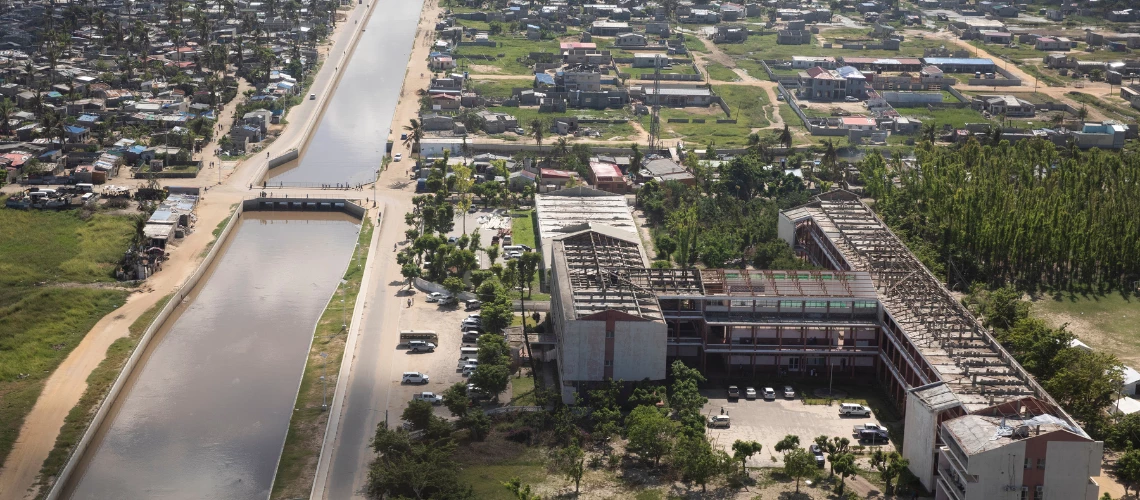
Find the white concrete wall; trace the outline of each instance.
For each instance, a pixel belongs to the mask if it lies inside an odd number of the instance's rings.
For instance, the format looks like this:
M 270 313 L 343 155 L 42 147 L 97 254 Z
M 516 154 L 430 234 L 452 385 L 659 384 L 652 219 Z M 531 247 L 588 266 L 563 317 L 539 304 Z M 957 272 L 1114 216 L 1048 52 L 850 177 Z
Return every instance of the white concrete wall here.
M 909 469 L 920 481 L 927 491 L 933 491 L 934 487 L 935 437 L 939 431 L 936 427 L 937 414 L 931 411 L 922 403 L 920 398 L 909 392 L 907 396 L 902 453 L 909 461 Z
M 781 212 L 778 219 L 778 237 L 788 243 L 788 245 L 794 248 L 795 242 L 795 224 L 782 212 Z
M 1016 441 L 1008 444 L 997 449 L 971 456 L 967 465 L 969 474 L 978 476 L 979 482 L 967 484 L 966 497 L 970 499 L 1008 499 L 1012 500 L 1020 498 L 1020 493 L 1023 482 L 1025 451 L 1025 441 Z M 1007 489 L 1010 485 L 1015 486 L 1013 490 Z M 1067 497 L 1055 497 L 1059 499 Z
M 1053 441 L 1048 443 L 1046 454 L 1046 468 L 1044 490 L 1046 500 L 1096 500 L 1099 488 L 1089 477 L 1100 475 L 1100 465 L 1103 454 L 1103 442 Z
M 603 376 L 605 348 L 605 323 L 594 321 L 570 321 L 565 323 L 563 333 L 561 357 L 563 380 L 567 382 L 577 381 L 602 380 Z
M 644 321 L 618 321 L 615 326 L 613 378 L 628 381 L 639 381 L 647 378 L 651 380 L 663 380 L 666 376 L 666 364 L 667 330 L 664 322 Z M 604 357 L 604 337 L 602 349 Z M 604 332 L 604 323 L 601 328 Z

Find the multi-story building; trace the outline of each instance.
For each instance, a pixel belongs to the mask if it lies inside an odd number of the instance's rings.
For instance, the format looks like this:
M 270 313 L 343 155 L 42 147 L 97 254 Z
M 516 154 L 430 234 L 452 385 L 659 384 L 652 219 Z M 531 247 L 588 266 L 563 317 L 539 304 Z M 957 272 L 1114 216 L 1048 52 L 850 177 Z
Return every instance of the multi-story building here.
M 1090 477 L 1098 474 L 1103 445 L 1091 439 L 855 194 L 838 190 L 819 195 L 809 204 L 781 213 L 777 233 L 801 255 L 829 271 L 777 271 L 729 269 L 649 269 L 636 236 L 594 224 L 555 237 L 551 245 L 552 321 L 564 401 L 573 402 L 574 392 L 608 379 L 663 380 L 667 363 L 679 359 L 700 369 L 710 380 L 724 381 L 773 372 L 790 377 L 832 375 L 876 383 L 905 418 L 903 453 L 910 461 L 910 471 L 941 500 L 1095 499 L 1098 488 Z M 1032 470 L 1021 467 L 1025 459 L 1032 460 Z

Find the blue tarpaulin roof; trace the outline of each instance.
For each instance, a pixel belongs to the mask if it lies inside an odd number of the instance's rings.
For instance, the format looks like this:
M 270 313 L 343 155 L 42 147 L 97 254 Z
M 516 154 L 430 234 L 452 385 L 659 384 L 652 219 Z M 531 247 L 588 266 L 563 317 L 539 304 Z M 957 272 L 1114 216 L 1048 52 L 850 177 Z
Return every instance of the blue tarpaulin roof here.
M 945 64 L 956 65 L 992 65 L 994 64 L 992 60 L 987 58 L 951 58 L 929 57 L 923 59 L 925 63 L 935 65 Z
M 545 84 L 554 85 L 555 81 L 553 76 L 545 73 L 540 73 L 535 75 L 535 79 L 536 83 L 540 83 Z

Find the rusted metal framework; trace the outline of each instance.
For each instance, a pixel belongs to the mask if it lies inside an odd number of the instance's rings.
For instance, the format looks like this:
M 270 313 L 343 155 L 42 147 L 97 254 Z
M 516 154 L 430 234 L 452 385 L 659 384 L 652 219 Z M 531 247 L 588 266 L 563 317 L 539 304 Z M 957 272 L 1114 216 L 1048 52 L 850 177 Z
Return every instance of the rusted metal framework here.
M 917 371 L 927 378 L 935 377 L 947 383 L 967 408 L 981 407 L 1030 395 L 1055 403 L 1043 389 L 919 261 L 890 229 L 863 203 L 851 193 L 833 192 L 793 211 L 799 217 L 809 217 L 817 228 L 836 249 L 843 260 L 840 267 L 869 273 L 888 317 L 896 328 L 887 328 L 894 333 L 902 333 L 909 346 L 929 366 Z M 797 236 L 797 240 L 824 243 L 817 238 Z M 815 255 L 834 255 L 828 249 Z M 797 226 L 797 231 L 814 229 Z
M 638 244 L 620 238 L 593 231 L 587 231 L 558 241 L 566 267 L 569 289 L 572 293 L 573 307 L 576 315 L 583 316 L 610 310 L 614 310 L 649 319 L 661 319 L 661 311 L 656 297 L 652 292 L 633 282 L 623 270 L 644 267 Z

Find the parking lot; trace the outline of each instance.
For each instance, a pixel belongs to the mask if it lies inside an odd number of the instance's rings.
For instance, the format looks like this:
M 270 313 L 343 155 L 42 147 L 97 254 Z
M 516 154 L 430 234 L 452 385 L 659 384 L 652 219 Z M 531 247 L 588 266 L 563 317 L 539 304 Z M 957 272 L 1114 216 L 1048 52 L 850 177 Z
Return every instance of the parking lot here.
M 415 292 L 413 306 L 404 309 L 399 321 L 401 330 L 432 330 L 439 336 L 435 352 L 414 353 L 408 351 L 406 344 L 402 343 L 397 346 L 398 353 L 394 358 L 389 379 L 392 386 L 389 418 L 391 422 L 396 422 L 407 403 L 417 392 L 428 391 L 440 394 L 455 382 L 466 382 L 458 368 L 461 343 L 460 323 L 472 312 L 465 311 L 463 307 L 441 307 L 434 303 L 425 302 L 426 295 L 421 292 Z M 418 371 L 429 375 L 429 384 L 401 384 L 401 374 L 408 371 Z M 449 412 L 442 405 L 436 407 L 436 414 L 442 417 L 450 417 Z M 405 300 L 411 295 L 403 295 Z
M 777 387 L 777 398 L 774 402 L 762 400 L 763 387 L 755 388 L 761 393 L 756 400 L 747 400 L 742 396 L 745 387 L 741 387 L 742 397 L 738 400 L 729 401 L 725 390 L 701 392 L 710 400 L 703 409 L 707 416 L 720 414 L 722 407 L 730 417 L 731 425 L 728 429 L 707 429 L 708 435 L 713 441 L 731 454 L 732 443 L 736 440 L 752 440 L 763 444 L 762 452 L 749 460 L 749 466 L 758 467 L 782 466 L 779 453 L 775 451 L 775 444 L 788 434 L 799 436 L 801 446 L 806 448 L 819 435 L 845 437 L 851 440 L 851 446 L 860 444 L 852 432 L 853 425 L 865 423 L 880 423 L 874 414 L 869 417 L 839 417 L 839 402 L 831 405 L 805 405 L 799 397 L 790 400 L 782 398 L 782 387 Z M 879 448 L 885 451 L 893 449 L 890 443 L 867 448 Z M 777 461 L 773 462 L 770 457 L 776 457 Z

